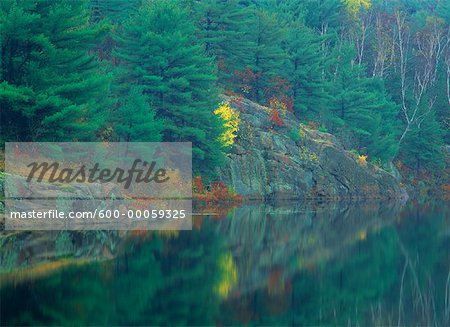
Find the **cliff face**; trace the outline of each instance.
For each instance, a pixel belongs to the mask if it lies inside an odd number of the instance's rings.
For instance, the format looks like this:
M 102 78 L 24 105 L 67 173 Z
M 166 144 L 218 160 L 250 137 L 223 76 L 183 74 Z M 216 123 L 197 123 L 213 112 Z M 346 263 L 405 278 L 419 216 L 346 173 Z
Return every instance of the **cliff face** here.
M 360 162 L 351 152 L 347 151 L 333 135 L 307 128 L 291 113 L 286 113 L 283 119 L 284 126 L 277 126 L 272 123 L 270 109 L 257 104 L 245 99 L 234 100 L 224 96 L 223 101 L 230 101 L 231 106 L 240 112 L 240 122 L 238 136 L 225 165 L 221 172 L 221 178 L 227 185 L 231 185 L 235 191 L 250 199 L 290 199 L 313 198 L 394 198 L 401 197 L 401 190 L 395 178 L 390 174 L 368 163 Z

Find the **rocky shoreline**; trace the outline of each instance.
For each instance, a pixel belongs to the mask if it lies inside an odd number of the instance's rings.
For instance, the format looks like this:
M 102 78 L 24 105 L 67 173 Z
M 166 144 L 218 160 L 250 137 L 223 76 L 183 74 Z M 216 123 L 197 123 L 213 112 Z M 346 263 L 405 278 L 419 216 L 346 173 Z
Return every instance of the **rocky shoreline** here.
M 238 99 L 222 96 L 223 101 L 228 101 L 234 109 L 239 111 L 240 121 L 238 136 L 225 165 L 220 172 L 221 179 L 226 185 L 230 186 L 245 199 L 273 200 L 284 199 L 324 199 L 332 201 L 344 199 L 389 199 L 402 198 L 406 196 L 395 176 L 368 162 L 360 162 L 353 153 L 345 149 L 341 143 L 331 134 L 308 128 L 302 124 L 292 113 L 286 112 L 283 118 L 284 126 L 274 125 L 270 118 L 270 109 L 243 98 Z

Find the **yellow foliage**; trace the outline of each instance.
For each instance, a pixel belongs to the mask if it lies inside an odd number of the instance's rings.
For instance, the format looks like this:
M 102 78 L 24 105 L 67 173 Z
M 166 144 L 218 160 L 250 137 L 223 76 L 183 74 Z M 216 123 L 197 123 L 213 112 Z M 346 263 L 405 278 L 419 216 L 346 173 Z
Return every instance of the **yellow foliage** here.
M 306 137 L 306 133 L 304 129 L 301 127 L 300 126 L 299 135 L 301 140 L 304 141 Z
M 316 153 L 313 152 L 306 148 L 307 147 L 302 146 L 300 150 L 300 151 L 299 155 L 302 160 L 312 163 L 318 163 L 319 161 L 319 159 Z
M 358 163 L 361 165 L 365 165 L 367 164 L 367 160 L 368 156 L 366 155 L 359 155 L 358 158 Z
M 361 241 L 366 240 L 367 236 L 367 232 L 363 230 L 359 232 L 359 238 Z
M 348 12 L 353 15 L 357 15 L 358 13 L 361 9 L 366 10 L 368 10 L 372 5 L 371 0 L 343 0 L 343 2 L 346 7 Z
M 72 266 L 80 266 L 91 262 L 91 259 L 83 258 L 63 258 L 53 261 L 40 263 L 34 266 L 23 268 L 17 271 L 9 273 L 4 274 L 0 274 L 0 285 L 7 282 L 12 282 L 17 283 L 29 280 L 33 280 L 44 277 L 54 272 L 67 267 Z
M 238 274 L 236 266 L 232 256 L 229 252 L 220 257 L 219 262 L 219 269 L 221 278 L 216 287 L 216 291 L 219 295 L 219 296 L 223 298 L 227 298 L 232 289 L 237 283 Z
M 225 132 L 221 135 L 221 141 L 224 146 L 230 146 L 234 143 L 234 139 L 237 137 L 237 133 L 239 129 L 239 125 L 240 121 L 239 116 L 239 112 L 233 109 L 228 101 L 225 101 L 220 104 L 218 108 L 213 113 L 217 115 L 224 121 Z

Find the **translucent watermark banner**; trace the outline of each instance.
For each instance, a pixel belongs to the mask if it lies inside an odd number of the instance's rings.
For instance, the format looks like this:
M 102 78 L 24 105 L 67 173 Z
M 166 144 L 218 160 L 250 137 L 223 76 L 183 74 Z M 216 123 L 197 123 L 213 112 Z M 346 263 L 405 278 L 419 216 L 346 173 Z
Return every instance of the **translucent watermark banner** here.
M 139 229 L 148 230 L 176 230 L 192 228 L 192 143 L 181 142 L 173 143 L 55 143 L 48 142 L 38 143 L 20 143 L 8 142 L 5 149 L 5 230 L 90 230 L 94 229 L 117 230 Z

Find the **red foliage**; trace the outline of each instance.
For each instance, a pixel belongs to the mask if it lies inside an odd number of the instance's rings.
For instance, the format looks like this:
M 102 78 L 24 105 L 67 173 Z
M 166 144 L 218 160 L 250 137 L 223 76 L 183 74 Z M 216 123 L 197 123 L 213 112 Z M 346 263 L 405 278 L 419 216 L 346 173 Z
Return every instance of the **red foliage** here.
M 269 275 L 268 280 L 268 285 L 269 293 L 273 293 L 273 291 L 277 289 L 282 282 L 282 270 L 278 269 L 274 269 Z
M 193 180 L 193 192 L 196 193 L 203 193 L 204 191 L 202 177 L 200 176 L 195 176 Z
M 254 87 L 256 83 L 260 78 L 261 77 L 261 73 L 252 71 L 250 67 L 247 66 L 244 70 L 240 71 L 235 71 L 234 74 L 235 78 L 237 81 L 237 83 L 244 93 L 249 93 Z
M 287 111 L 292 112 L 294 111 L 294 105 L 293 98 L 285 95 L 281 97 L 281 102 L 285 104 L 286 108 Z
M 220 71 L 227 72 L 229 71 L 226 65 L 224 60 L 222 59 L 218 59 L 217 62 L 217 66 Z
M 270 84 L 264 91 L 266 98 L 276 97 L 279 98 L 285 97 L 286 95 L 292 87 L 292 86 L 289 82 L 289 81 L 279 76 L 276 76 L 269 81 Z
M 242 202 L 242 196 L 233 192 L 221 181 L 215 182 L 217 183 L 212 184 L 211 189 L 208 191 L 203 185 L 201 177 L 195 177 L 194 180 L 194 193 L 193 198 L 208 203 L 231 202 L 238 203 Z
M 231 101 L 233 103 L 241 110 L 244 111 L 242 104 L 242 99 L 244 99 L 240 96 L 236 98 L 232 98 Z
M 267 105 L 269 108 L 273 109 L 277 109 L 282 111 L 286 111 L 293 112 L 293 102 L 292 98 L 287 96 L 284 96 L 280 98 L 276 97 L 272 97 L 268 100 Z
M 280 161 L 286 163 L 290 163 L 291 161 L 291 159 L 286 155 L 281 155 L 278 157 Z
M 284 123 L 284 121 L 280 114 L 279 110 L 275 109 L 272 109 L 270 117 L 270 121 L 274 124 L 278 126 L 286 126 Z
M 148 230 L 137 229 L 133 229 L 132 231 L 131 229 L 131 236 L 134 237 L 148 237 L 150 235 L 150 231 Z
M 317 130 L 318 129 L 318 125 L 314 122 L 310 121 L 308 121 L 307 126 L 309 129 Z
M 218 181 L 212 185 L 212 189 L 211 192 L 215 200 L 220 202 L 223 201 L 228 201 L 231 199 L 235 199 L 240 198 L 240 196 L 235 194 L 232 194 L 228 188 L 222 181 Z

